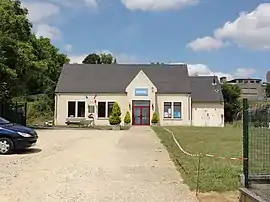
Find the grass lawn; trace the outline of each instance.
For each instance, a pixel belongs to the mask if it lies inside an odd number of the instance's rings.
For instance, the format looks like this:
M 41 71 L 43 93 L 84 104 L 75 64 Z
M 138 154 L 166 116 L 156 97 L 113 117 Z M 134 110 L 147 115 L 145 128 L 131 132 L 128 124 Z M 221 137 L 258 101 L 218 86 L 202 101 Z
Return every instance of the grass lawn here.
M 191 153 L 208 153 L 221 156 L 230 157 L 242 157 L 242 135 L 241 128 L 228 126 L 223 128 L 211 128 L 189 127 L 166 127 L 174 133 L 177 140 L 185 150 Z M 239 179 L 238 175 L 242 172 L 242 162 L 209 158 L 204 156 L 201 160 L 199 191 L 202 192 L 216 191 L 220 192 L 237 190 L 239 187 Z M 192 190 L 196 189 L 198 158 L 199 157 L 193 157 L 187 156 L 181 152 L 174 142 L 170 133 L 169 133 L 161 127 L 153 127 L 153 129 L 164 144 L 176 166 L 185 182 Z

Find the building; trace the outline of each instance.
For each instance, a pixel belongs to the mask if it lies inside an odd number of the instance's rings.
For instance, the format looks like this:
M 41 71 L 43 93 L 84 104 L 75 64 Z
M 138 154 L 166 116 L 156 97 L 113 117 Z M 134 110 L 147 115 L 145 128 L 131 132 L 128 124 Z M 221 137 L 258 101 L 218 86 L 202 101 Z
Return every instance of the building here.
M 241 90 L 241 97 L 243 98 L 247 98 L 251 100 L 260 100 L 265 99 L 265 83 L 262 82 L 262 79 L 254 79 L 250 78 L 242 79 L 234 79 L 229 81 L 228 82 L 226 77 L 221 77 L 220 79 L 220 83 L 224 83 L 235 84 L 239 86 Z
M 122 112 L 122 121 L 128 110 L 132 116 L 132 125 L 150 125 L 154 110 L 159 116 L 159 125 L 208 126 L 213 126 L 224 127 L 224 107 L 223 98 L 220 85 L 217 77 L 189 77 L 186 65 L 122 65 L 118 64 L 106 65 L 82 64 L 68 64 L 63 67 L 55 92 L 55 125 L 65 125 L 67 117 L 80 117 L 88 119 L 89 114 L 93 115 L 96 125 L 109 125 L 108 118 L 114 102 L 118 103 Z

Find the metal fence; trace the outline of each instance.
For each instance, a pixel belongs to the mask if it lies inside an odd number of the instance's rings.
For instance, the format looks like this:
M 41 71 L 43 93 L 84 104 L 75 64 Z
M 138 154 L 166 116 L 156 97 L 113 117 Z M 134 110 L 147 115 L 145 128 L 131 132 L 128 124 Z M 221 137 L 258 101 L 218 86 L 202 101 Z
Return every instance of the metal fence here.
M 270 106 L 269 102 L 259 101 L 249 101 L 245 98 L 243 101 L 243 151 L 245 160 L 243 164 L 243 168 L 245 179 L 245 187 L 252 189 L 259 194 L 264 196 L 268 198 L 270 197 Z
M 0 117 L 2 117 L 8 120 L 13 123 L 17 123 L 22 125 L 26 125 L 27 103 L 8 102 L 0 102 Z

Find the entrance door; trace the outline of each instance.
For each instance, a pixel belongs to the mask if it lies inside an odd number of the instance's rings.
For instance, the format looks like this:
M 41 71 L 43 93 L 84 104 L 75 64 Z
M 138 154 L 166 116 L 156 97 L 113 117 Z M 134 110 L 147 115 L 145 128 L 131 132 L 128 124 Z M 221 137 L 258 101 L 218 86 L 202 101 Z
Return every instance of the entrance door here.
M 133 101 L 132 112 L 132 124 L 135 125 L 150 125 L 150 101 Z

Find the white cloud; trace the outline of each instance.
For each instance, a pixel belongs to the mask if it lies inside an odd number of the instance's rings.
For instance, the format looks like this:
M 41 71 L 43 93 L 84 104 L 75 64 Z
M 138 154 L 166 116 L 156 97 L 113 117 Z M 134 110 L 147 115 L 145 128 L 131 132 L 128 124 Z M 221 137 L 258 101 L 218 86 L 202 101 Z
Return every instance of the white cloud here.
M 197 42 L 195 41 L 201 40 L 207 38 L 211 38 L 215 41 L 230 41 L 240 46 L 245 47 L 252 49 L 270 49 L 270 3 L 263 3 L 259 5 L 253 11 L 248 13 L 244 12 L 240 13 L 238 18 L 234 21 L 230 22 L 230 21 L 226 22 L 222 27 L 215 30 L 213 35 L 215 37 L 206 37 L 199 39 L 194 40 L 191 44 Z M 199 49 L 201 50 L 206 50 L 217 49 L 223 47 L 223 46 L 218 47 L 218 45 L 214 46 L 208 46 Z
M 39 24 L 35 27 L 34 28 L 35 32 L 38 37 L 42 37 L 41 36 L 49 38 L 54 40 L 56 39 L 60 39 L 61 37 L 61 31 L 56 27 L 51 26 L 47 24 Z
M 23 6 L 25 6 L 28 10 L 29 14 L 28 15 L 28 19 L 33 23 L 38 23 L 42 22 L 48 18 L 55 15 L 59 14 L 60 10 L 61 9 L 57 6 L 53 4 L 44 2 L 33 2 L 31 3 L 24 3 Z
M 230 81 L 230 79 L 239 78 L 248 78 L 252 76 L 256 71 L 255 69 L 251 68 L 239 68 L 234 71 L 235 72 L 229 73 L 222 72 L 216 71 L 212 71 L 207 65 L 203 64 L 188 64 L 188 66 L 189 74 L 192 75 L 206 76 L 215 75 L 219 77 L 227 77 Z
M 225 45 L 224 44 L 221 40 L 216 39 L 212 37 L 205 37 L 203 38 L 198 38 L 194 41 L 188 44 L 187 47 L 190 48 L 195 51 L 199 51 L 204 50 L 209 51 L 214 49 L 218 49 Z
M 222 28 L 217 29 L 214 33 L 215 37 L 220 39 L 229 40 L 233 41 L 239 45 L 257 49 L 270 49 L 270 3 L 265 3 L 259 5 L 255 10 L 249 13 L 241 13 L 235 21 L 231 22 L 226 22 Z
M 198 0 L 121 0 L 125 7 L 130 10 L 134 10 L 151 11 L 161 11 L 175 9 L 179 9 L 188 6 L 195 5 L 200 1 Z

